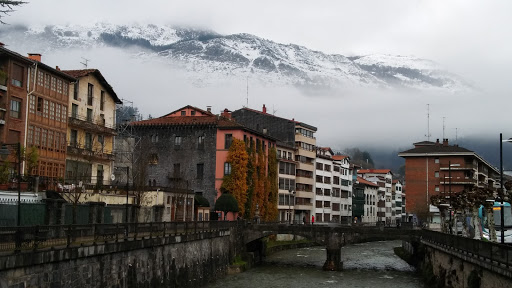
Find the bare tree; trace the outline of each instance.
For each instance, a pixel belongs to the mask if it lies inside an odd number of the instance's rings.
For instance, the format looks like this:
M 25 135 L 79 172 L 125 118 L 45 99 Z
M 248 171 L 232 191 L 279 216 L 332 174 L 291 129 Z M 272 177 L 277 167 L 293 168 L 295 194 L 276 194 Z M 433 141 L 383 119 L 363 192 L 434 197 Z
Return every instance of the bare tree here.
M 14 7 L 19 6 L 23 4 L 25 4 L 28 2 L 20 1 L 4 0 L 0 0 L 0 23 L 2 24 L 6 24 L 2 19 L 2 17 L 4 17 L 8 15 L 12 12 L 15 11 L 14 8 Z

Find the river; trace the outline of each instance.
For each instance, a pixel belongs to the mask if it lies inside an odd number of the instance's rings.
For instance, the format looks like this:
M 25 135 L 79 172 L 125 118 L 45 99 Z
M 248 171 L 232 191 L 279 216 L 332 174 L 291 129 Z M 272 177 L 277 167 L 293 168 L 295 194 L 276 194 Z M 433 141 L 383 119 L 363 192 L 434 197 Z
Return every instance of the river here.
M 263 264 L 243 273 L 228 276 L 208 286 L 210 288 L 241 287 L 246 288 L 259 287 L 292 287 L 296 288 L 331 287 L 339 287 L 404 288 L 425 287 L 422 281 L 414 272 L 414 268 L 394 254 L 393 248 L 401 245 L 401 241 L 382 241 L 365 243 L 347 246 L 342 248 L 342 258 L 344 262 L 344 271 L 338 272 L 328 272 L 321 270 L 326 257 L 325 247 L 314 247 L 281 251 L 267 257 Z

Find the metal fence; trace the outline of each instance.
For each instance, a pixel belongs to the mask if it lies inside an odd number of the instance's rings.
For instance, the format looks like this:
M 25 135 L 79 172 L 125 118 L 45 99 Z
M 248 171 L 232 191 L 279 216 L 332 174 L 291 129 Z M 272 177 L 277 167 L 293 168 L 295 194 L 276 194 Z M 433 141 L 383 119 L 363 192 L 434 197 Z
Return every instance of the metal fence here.
M 240 224 L 240 222 L 226 221 L 195 221 L 191 222 L 169 222 L 135 223 L 101 224 L 71 225 L 60 225 L 17 227 L 0 227 L 0 251 L 13 251 L 15 252 L 29 250 L 33 251 L 48 248 L 71 247 L 92 245 L 96 243 L 114 242 L 121 241 L 132 241 L 144 238 L 164 237 L 174 235 L 179 235 L 226 230 Z
M 481 259 L 507 266 L 507 268 L 512 266 L 512 246 L 475 239 L 467 238 L 460 236 L 447 234 L 445 233 L 428 230 L 423 230 L 421 234 L 423 240 L 433 243 L 445 248 L 459 252 L 472 255 Z

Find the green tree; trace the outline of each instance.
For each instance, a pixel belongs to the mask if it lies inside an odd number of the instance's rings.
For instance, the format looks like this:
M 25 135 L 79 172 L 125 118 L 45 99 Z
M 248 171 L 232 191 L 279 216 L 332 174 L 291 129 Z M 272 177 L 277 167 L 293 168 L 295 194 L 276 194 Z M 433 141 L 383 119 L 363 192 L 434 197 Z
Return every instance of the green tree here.
M 0 0 L 0 23 L 2 24 L 6 24 L 2 19 L 2 17 L 4 17 L 8 15 L 12 12 L 15 11 L 14 8 L 23 4 L 24 4 L 28 3 L 23 1 L 4 0 Z
M 229 175 L 225 175 L 222 183 L 221 188 L 233 195 L 239 206 L 238 210 L 242 216 L 245 212 L 245 204 L 247 200 L 247 188 L 248 156 L 245 146 L 245 142 L 241 140 L 234 138 L 230 147 L 227 158 L 227 162 L 231 164 L 231 172 Z
M 278 215 L 278 209 L 277 205 L 278 199 L 278 173 L 277 168 L 278 168 L 276 148 L 272 147 L 269 152 L 268 159 L 268 173 L 267 182 L 268 200 L 266 204 L 266 212 L 263 216 L 265 221 L 273 221 L 277 219 Z
M 231 212 L 234 213 L 239 211 L 238 207 L 240 206 L 235 198 L 235 197 L 228 192 L 221 188 L 222 194 L 216 201 L 215 203 L 214 210 L 217 211 L 222 211 L 224 214 L 224 220 L 226 220 L 227 213 Z

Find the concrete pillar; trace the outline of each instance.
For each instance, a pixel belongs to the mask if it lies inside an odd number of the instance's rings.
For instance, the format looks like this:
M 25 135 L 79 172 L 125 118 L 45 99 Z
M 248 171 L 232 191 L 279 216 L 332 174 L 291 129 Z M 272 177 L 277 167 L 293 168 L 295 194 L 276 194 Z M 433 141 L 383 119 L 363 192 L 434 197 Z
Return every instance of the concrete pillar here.
M 330 231 L 326 236 L 326 248 L 327 258 L 323 266 L 323 270 L 328 271 L 343 271 L 343 263 L 341 260 L 341 248 L 343 241 L 343 234 L 341 233 Z

